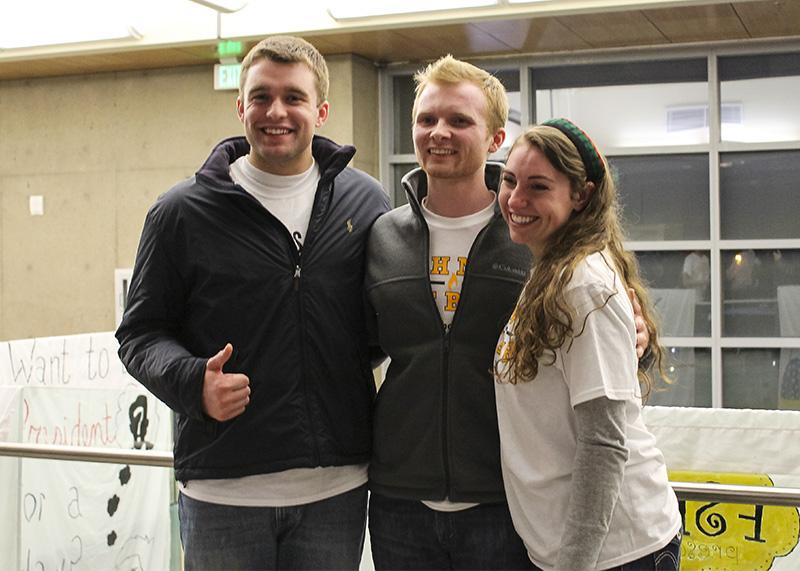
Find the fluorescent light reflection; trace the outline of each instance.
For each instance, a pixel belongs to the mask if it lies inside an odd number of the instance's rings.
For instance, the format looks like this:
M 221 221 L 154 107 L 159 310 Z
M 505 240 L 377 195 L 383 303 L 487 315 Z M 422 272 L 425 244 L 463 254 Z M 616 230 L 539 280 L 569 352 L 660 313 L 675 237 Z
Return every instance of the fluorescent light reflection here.
M 329 13 L 335 20 L 370 17 L 386 15 L 401 14 L 490 6 L 497 6 L 497 0 L 374 0 L 367 2 L 360 0 L 338 0 L 328 7 Z
M 54 45 L 88 42 L 107 40 L 141 38 L 140 34 L 128 23 L 120 2 L 113 2 L 98 0 L 76 0 L 72 2 L 40 0 L 29 0 L 25 2 L 15 2 L 0 20 L 0 48 L 7 49 Z

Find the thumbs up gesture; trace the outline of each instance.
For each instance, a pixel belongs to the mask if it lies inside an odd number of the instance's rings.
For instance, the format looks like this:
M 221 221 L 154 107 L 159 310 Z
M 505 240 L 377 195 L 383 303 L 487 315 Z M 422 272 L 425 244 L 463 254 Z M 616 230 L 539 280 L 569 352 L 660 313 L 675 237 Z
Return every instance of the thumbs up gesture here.
M 202 399 L 205 413 L 212 418 L 219 421 L 226 421 L 243 413 L 250 400 L 249 378 L 245 375 L 240 373 L 223 373 L 223 367 L 230 358 L 233 352 L 232 344 L 228 343 L 224 348 L 207 361 L 203 384 Z

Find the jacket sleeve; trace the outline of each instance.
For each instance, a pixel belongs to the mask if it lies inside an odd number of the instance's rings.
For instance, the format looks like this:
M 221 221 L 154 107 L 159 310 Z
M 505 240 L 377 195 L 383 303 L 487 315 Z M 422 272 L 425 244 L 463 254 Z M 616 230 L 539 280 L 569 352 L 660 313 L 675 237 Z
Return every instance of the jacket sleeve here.
M 139 245 L 130 286 L 127 307 L 115 336 L 120 344 L 119 355 L 128 372 L 156 396 L 176 412 L 200 420 L 207 420 L 202 408 L 202 387 L 207 359 L 193 356 L 180 340 L 186 301 L 186 285 L 174 260 L 179 259 L 174 250 L 177 240 L 165 233 L 160 223 L 158 202 L 148 213 Z

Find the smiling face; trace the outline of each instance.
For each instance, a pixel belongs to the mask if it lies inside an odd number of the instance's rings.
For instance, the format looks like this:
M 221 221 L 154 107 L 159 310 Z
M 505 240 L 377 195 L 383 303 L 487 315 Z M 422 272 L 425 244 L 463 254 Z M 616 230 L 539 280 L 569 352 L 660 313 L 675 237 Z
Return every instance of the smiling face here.
M 487 103 L 485 95 L 477 85 L 465 81 L 456 84 L 431 82 L 424 88 L 416 102 L 413 129 L 413 139 L 417 160 L 429 178 L 462 179 L 482 174 L 488 154 L 497 150 L 503 141 L 505 134 L 502 129 L 490 134 L 486 119 Z
M 246 137 L 251 147 L 250 162 L 259 169 L 273 174 L 284 175 L 300 174 L 312 165 L 311 144 L 315 129 L 323 124 L 328 117 L 329 102 L 318 102 L 314 74 L 305 63 L 280 63 L 264 58 L 250 66 L 241 96 L 237 100 L 237 113 L 245 128 Z
M 526 245 L 536 257 L 541 257 L 546 249 L 549 238 L 567 222 L 574 212 L 578 212 L 584 208 L 594 187 L 593 183 L 586 183 L 586 187 L 580 191 L 574 191 L 566 174 L 556 169 L 540 149 L 526 142 L 521 142 L 515 145 L 508 157 L 499 192 L 499 203 L 504 217 L 509 227 L 510 237 L 513 242 Z

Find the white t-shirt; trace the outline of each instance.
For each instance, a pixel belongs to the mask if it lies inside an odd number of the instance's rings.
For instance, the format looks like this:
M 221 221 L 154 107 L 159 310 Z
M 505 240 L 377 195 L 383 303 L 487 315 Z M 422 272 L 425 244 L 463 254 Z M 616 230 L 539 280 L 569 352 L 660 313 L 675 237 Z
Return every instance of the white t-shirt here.
M 344 466 L 307 468 L 297 468 L 269 474 L 260 474 L 237 478 L 191 480 L 185 484 L 179 483 L 180 492 L 198 500 L 213 503 L 238 506 L 281 507 L 306 504 L 336 496 L 360 486 L 367 482 L 367 464 Z M 231 165 L 230 173 L 233 180 L 258 199 L 261 204 L 282 222 L 291 233 L 297 246 L 301 247 L 308 227 L 316 191 L 320 177 L 316 162 L 304 173 L 298 175 L 280 176 L 262 171 L 253 166 L 244 156 Z
M 231 178 L 253 196 L 288 229 L 298 246 L 302 245 L 307 231 L 317 187 L 320 179 L 319 167 L 314 160 L 308 170 L 301 174 L 284 176 L 272 174 L 261 170 L 250 163 L 247 156 L 242 156 L 230 166 Z
M 475 213 L 461 217 L 446 217 L 434 213 L 427 208 L 425 198 L 422 202 L 422 212 L 429 229 L 429 266 L 431 289 L 443 323 L 448 330 L 457 308 L 470 250 L 475 239 L 482 229 L 487 225 L 494 215 L 494 200 L 485 208 Z
M 586 258 L 576 269 L 566 292 L 566 299 L 576 312 L 573 323 L 577 332 L 585 325 L 583 332 L 556 351 L 556 362 L 548 366 L 541 360 L 537 377 L 530 382 L 495 383 L 504 484 L 514 525 L 535 564 L 545 570 L 552 569 L 556 561 L 564 528 L 571 488 L 571 474 L 577 446 L 574 406 L 599 397 L 626 401 L 626 445 L 629 451 L 620 494 L 598 562 L 598 569 L 613 567 L 639 558 L 664 546 L 678 533 L 681 523 L 677 500 L 670 486 L 663 457 L 641 417 L 641 394 L 636 373 L 638 365 L 635 349 L 635 330 L 632 308 L 624 286 L 606 261 L 612 259 L 608 253 L 596 253 Z M 513 325 L 517 311 L 501 334 L 495 358 L 497 363 L 513 349 Z M 506 369 L 499 363 L 501 378 Z
M 445 217 L 428 210 L 425 198 L 422 202 L 422 212 L 429 229 L 429 267 L 431 288 L 443 325 L 449 329 L 458 304 L 470 250 L 478 234 L 491 220 L 494 214 L 494 200 L 485 208 L 473 214 L 461 217 Z M 464 502 L 422 501 L 425 505 L 434 510 L 450 512 L 459 511 L 473 507 L 479 504 Z

